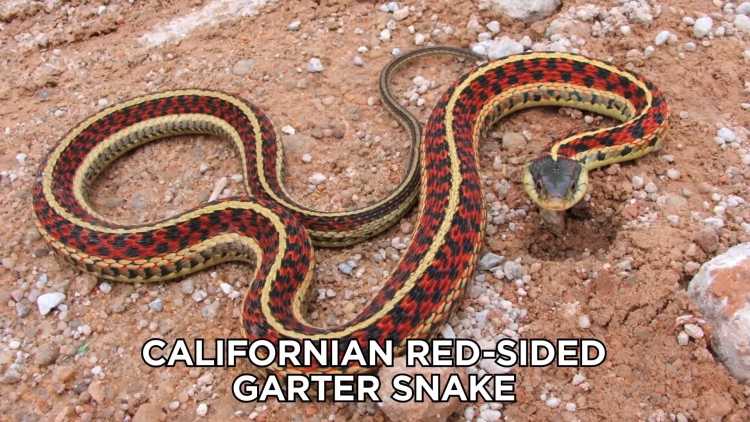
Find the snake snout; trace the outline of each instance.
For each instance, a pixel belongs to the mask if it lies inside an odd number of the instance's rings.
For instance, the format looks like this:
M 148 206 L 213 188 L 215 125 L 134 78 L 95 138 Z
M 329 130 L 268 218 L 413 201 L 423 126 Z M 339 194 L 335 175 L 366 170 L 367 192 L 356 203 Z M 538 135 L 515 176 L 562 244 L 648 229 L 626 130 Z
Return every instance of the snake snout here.
M 532 199 L 544 209 L 562 211 L 570 208 L 578 202 L 585 194 L 587 179 L 585 170 L 580 162 L 568 158 L 560 157 L 555 159 L 550 156 L 545 156 L 533 160 L 527 167 L 526 185 Z

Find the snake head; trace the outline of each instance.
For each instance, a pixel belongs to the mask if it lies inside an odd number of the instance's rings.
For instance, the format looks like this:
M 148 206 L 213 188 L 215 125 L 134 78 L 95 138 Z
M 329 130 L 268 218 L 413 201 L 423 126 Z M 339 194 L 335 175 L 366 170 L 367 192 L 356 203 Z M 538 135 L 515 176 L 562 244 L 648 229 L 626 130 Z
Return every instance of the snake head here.
M 588 184 L 588 172 L 579 161 L 561 157 L 555 159 L 550 156 L 543 156 L 528 163 L 524 169 L 523 183 L 526 191 L 532 200 L 540 207 L 551 211 L 563 211 L 572 207 L 584 197 Z

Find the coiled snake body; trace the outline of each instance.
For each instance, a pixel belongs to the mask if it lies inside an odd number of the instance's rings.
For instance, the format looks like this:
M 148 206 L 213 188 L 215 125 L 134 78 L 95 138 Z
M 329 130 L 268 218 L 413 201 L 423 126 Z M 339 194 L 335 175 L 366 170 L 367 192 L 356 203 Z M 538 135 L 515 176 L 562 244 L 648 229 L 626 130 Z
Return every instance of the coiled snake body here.
M 407 339 L 430 337 L 457 305 L 473 272 L 483 236 L 484 214 L 476 151 L 482 131 L 506 115 L 525 108 L 546 105 L 577 107 L 621 120 L 617 126 L 581 133 L 551 144 L 540 157 L 525 167 L 524 185 L 533 202 L 550 209 L 565 209 L 579 200 L 586 191 L 588 169 L 638 157 L 658 148 L 668 120 L 668 107 L 659 91 L 649 81 L 600 61 L 565 53 L 525 53 L 485 64 L 463 75 L 440 97 L 422 133 L 418 122 L 391 97 L 388 87 L 391 73 L 407 61 L 423 55 L 445 53 L 476 58 L 468 51 L 435 46 L 409 53 L 390 64 L 380 76 L 384 102 L 412 135 L 413 151 L 405 179 L 391 195 L 371 206 L 347 212 L 318 212 L 295 203 L 282 184 L 282 147 L 270 121 L 262 111 L 246 101 L 220 92 L 200 90 L 171 91 L 139 97 L 108 108 L 87 119 L 65 135 L 43 164 L 32 196 L 38 229 L 54 250 L 82 269 L 105 279 L 129 282 L 153 282 L 178 278 L 224 261 L 255 259 L 256 267 L 242 304 L 241 321 L 248 339 L 324 339 L 357 340 L 366 351 L 368 339 L 400 345 Z M 140 225 L 124 225 L 106 220 L 87 202 L 87 188 L 105 166 L 129 150 L 156 139 L 181 134 L 211 134 L 231 140 L 240 152 L 248 196 L 213 202 L 159 222 Z M 302 306 L 313 272 L 313 245 L 340 246 L 360 241 L 383 231 L 401 218 L 418 197 L 419 207 L 413 238 L 379 292 L 352 320 L 338 327 L 320 328 L 306 321 Z M 358 372 L 360 367 L 325 369 L 329 371 Z M 284 368 L 288 371 L 315 371 L 321 368 Z

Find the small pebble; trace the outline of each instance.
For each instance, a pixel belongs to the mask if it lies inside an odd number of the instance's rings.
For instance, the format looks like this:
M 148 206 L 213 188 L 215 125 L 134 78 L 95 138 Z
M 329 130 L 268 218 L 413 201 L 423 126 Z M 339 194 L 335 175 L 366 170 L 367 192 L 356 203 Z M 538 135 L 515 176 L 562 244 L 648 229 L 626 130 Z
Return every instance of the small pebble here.
M 321 184 L 327 180 L 326 176 L 318 172 L 315 173 L 314 173 L 308 178 L 308 182 L 311 184 L 316 186 Z
M 690 323 L 683 325 L 684 332 L 688 334 L 687 335 L 691 337 L 691 338 L 698 339 L 702 338 L 704 336 L 704 332 L 701 327 L 695 324 Z
M 718 138 L 722 140 L 725 143 L 732 143 L 736 141 L 737 139 L 736 133 L 732 130 L 728 128 L 724 127 L 723 127 L 721 128 L 720 128 L 717 134 Z
M 643 177 L 636 175 L 632 177 L 631 182 L 633 189 L 638 190 L 642 189 L 645 185 L 645 181 L 644 181 Z
M 684 346 L 688 345 L 689 341 L 689 335 L 684 331 L 680 331 L 677 336 L 677 342 L 680 346 Z
M 583 383 L 586 379 L 586 377 L 582 374 L 579 373 L 575 374 L 571 382 L 573 384 L 571 385 L 577 386 Z
M 251 59 L 243 59 L 236 62 L 232 68 L 232 74 L 239 76 L 243 76 L 249 73 L 252 69 L 255 63 L 255 61 Z
M 555 397 L 549 397 L 545 402 L 546 405 L 551 408 L 557 408 L 560 404 L 560 399 Z
M 196 413 L 197 415 L 202 417 L 207 415 L 208 411 L 208 405 L 205 403 L 201 403 L 197 406 L 196 411 Z
M 693 26 L 693 35 L 697 38 L 702 38 L 708 35 L 713 25 L 713 20 L 707 16 L 697 18 Z
M 204 290 L 197 290 L 191 295 L 192 299 L 196 302 L 200 302 L 204 300 L 208 295 L 207 294 Z
M 579 316 L 578 320 L 578 324 L 579 328 L 583 329 L 587 329 L 591 327 L 591 323 L 590 318 L 588 315 L 584 314 Z
M 161 298 L 158 298 L 149 303 L 149 307 L 152 311 L 157 312 L 161 312 L 163 309 L 163 302 Z
M 668 31 L 667 30 L 663 30 L 657 34 L 654 41 L 655 45 L 659 46 L 665 44 L 669 39 L 672 34 Z
M 297 31 L 300 29 L 301 25 L 301 21 L 299 20 L 294 20 L 288 24 L 287 29 L 290 31 Z
M 673 180 L 675 180 L 679 179 L 681 174 L 680 174 L 679 170 L 675 169 L 668 169 L 667 172 L 667 177 Z
M 499 265 L 503 262 L 504 258 L 501 256 L 490 252 L 483 255 L 479 262 L 479 269 L 483 271 L 487 271 Z
M 314 57 L 309 60 L 307 67 L 308 72 L 313 73 L 318 73 L 323 71 L 324 67 L 320 59 L 315 57 Z
M 42 315 L 47 315 L 51 310 L 55 308 L 62 303 L 65 299 L 65 294 L 58 292 L 53 292 L 40 295 L 36 300 L 39 311 Z

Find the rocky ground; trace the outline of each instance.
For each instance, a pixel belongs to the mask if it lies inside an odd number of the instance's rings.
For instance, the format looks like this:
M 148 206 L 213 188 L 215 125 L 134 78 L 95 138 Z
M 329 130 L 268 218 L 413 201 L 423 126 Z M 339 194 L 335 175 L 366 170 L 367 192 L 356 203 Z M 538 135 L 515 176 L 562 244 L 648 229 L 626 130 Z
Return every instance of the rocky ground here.
M 8 0 L 0 4 L 0 216 L 0 413 L 5 420 L 254 420 L 384 420 L 387 414 L 376 404 L 240 404 L 228 391 L 235 375 L 250 369 L 150 369 L 139 360 L 140 347 L 147 338 L 225 338 L 239 335 L 238 308 L 251 268 L 238 264 L 224 265 L 171 284 L 133 285 L 101 282 L 54 258 L 33 225 L 30 191 L 40 161 L 66 131 L 98 109 L 138 94 L 181 87 L 218 88 L 248 98 L 268 112 L 285 137 L 288 188 L 302 204 L 334 211 L 362 206 L 385 196 L 401 180 L 408 151 L 406 135 L 379 104 L 376 76 L 393 55 L 420 45 L 443 44 L 470 47 L 493 58 L 531 49 L 581 52 L 645 74 L 665 92 L 673 112 L 664 150 L 633 162 L 592 173 L 589 217 L 571 221 L 562 236 L 554 236 L 540 224 L 540 215 L 520 188 L 520 166 L 550 140 L 576 130 L 606 125 L 608 121 L 572 110 L 532 110 L 502 121 L 482 144 L 481 161 L 489 223 L 481 265 L 461 306 L 443 333 L 490 343 L 501 337 L 595 337 L 605 342 L 610 356 L 602 366 L 590 369 L 556 368 L 518 370 L 518 401 L 508 405 L 475 403 L 458 410 L 449 420 L 673 420 L 750 420 L 750 389 L 736 380 L 721 363 L 709 338 L 713 329 L 687 294 L 688 283 L 703 263 L 732 246 L 750 241 L 750 142 L 750 3 L 692 0 L 656 1 L 531 1 L 537 11 L 502 9 L 503 0 L 412 0 L 387 4 L 364 1 L 183 0 L 79 2 Z M 186 137 L 145 146 L 115 163 L 95 184 L 92 201 L 101 213 L 120 222 L 138 223 L 162 219 L 215 197 L 242 191 L 240 160 L 229 144 L 209 137 Z M 311 320 L 323 325 L 345 322 L 371 298 L 412 234 L 414 214 L 379 238 L 345 250 L 319 250 Z M 466 64 L 438 58 L 424 60 L 397 76 L 396 92 L 423 121 L 447 84 L 468 68 Z M 487 361 L 470 371 L 500 371 Z

